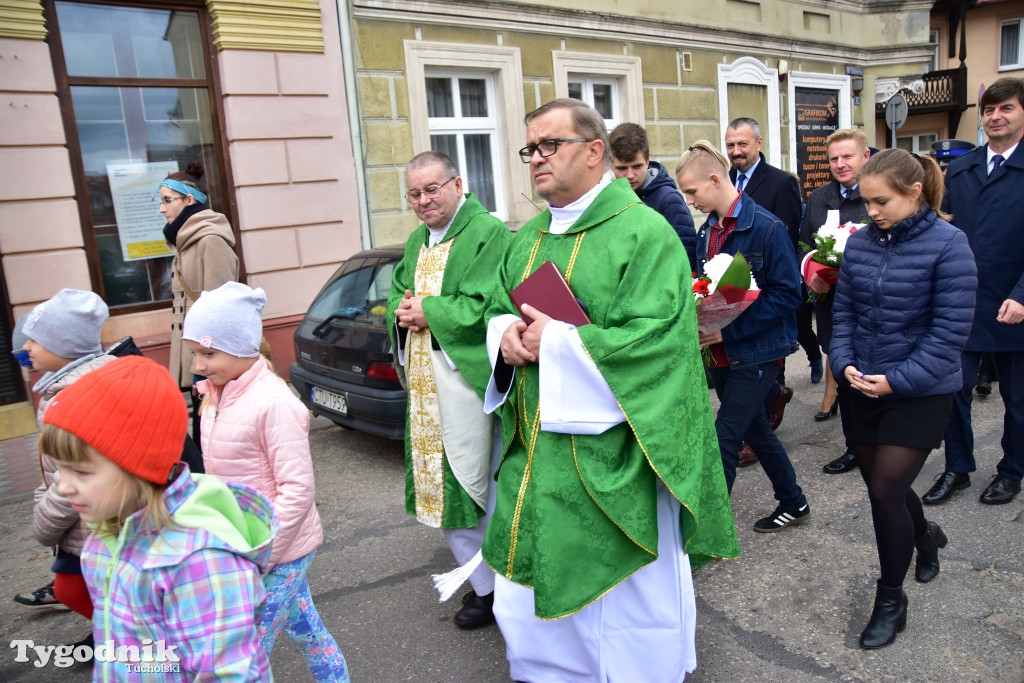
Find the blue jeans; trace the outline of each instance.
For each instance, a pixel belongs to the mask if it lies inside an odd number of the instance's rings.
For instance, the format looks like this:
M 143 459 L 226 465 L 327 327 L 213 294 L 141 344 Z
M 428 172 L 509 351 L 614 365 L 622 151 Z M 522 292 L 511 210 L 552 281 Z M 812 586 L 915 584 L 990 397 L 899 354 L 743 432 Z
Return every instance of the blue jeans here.
M 764 397 L 776 381 L 780 367 L 776 362 L 766 362 L 739 368 L 711 368 L 710 372 L 720 404 L 715 423 L 727 486 L 730 493 L 735 479 L 739 452 L 742 442 L 746 441 L 754 451 L 773 486 L 775 498 L 788 508 L 798 509 L 807 503 L 806 499 L 796 481 L 795 472 L 784 448 L 772 430 L 763 408 Z
M 1003 456 L 997 466 L 997 474 L 1017 482 L 1024 478 L 1024 352 L 992 352 L 999 375 L 998 386 L 1004 405 L 1003 435 L 1001 441 Z M 971 420 L 971 406 L 982 354 L 977 352 L 964 351 L 962 355 L 961 364 L 963 384 L 960 390 L 954 394 L 953 408 L 945 432 L 945 471 L 957 473 L 967 473 L 975 471 L 974 442 Z

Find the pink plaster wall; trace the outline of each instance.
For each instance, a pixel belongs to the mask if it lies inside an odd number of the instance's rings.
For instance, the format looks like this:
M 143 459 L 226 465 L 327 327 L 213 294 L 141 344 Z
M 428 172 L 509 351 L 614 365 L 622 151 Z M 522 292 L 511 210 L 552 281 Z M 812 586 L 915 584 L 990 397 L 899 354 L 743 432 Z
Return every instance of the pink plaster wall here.
M 358 202 L 344 88 L 344 76 L 335 3 L 321 1 L 324 54 L 309 54 L 230 50 L 219 53 L 228 152 L 239 210 L 242 252 L 250 284 L 267 289 L 266 320 L 301 314 L 339 262 L 361 248 Z M 0 38 L 0 257 L 13 311 L 23 311 L 65 287 L 92 289 L 49 50 L 43 41 Z M 158 333 L 163 317 L 144 313 L 118 316 L 119 331 L 142 337 Z
M 60 110 L 48 47 L 42 41 L 2 38 L 0 42 L 0 250 L 10 305 L 17 311 L 50 297 L 62 287 L 91 288 L 86 257 L 82 245 L 81 230 Z
M 268 297 L 265 318 L 302 313 L 337 264 L 361 248 L 358 202 L 344 88 L 344 76 L 335 4 L 320 2 L 325 45 L 324 54 L 280 53 L 231 50 L 219 54 L 227 132 L 249 285 L 265 287 Z

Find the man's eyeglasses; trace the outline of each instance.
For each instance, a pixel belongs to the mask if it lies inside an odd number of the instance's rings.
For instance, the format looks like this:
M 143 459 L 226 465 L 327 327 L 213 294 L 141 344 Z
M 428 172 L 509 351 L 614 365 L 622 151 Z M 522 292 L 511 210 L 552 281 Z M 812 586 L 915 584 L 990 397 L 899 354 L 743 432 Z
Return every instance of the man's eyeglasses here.
M 441 189 L 456 178 L 453 177 L 440 184 L 432 184 L 421 189 L 414 189 L 407 192 L 405 196 L 408 201 L 415 203 L 423 196 L 425 196 L 429 199 L 433 199 L 437 197 Z
M 523 163 L 530 163 L 535 153 L 539 153 L 542 158 L 549 157 L 557 153 L 559 143 L 587 143 L 593 141 L 593 139 L 574 138 L 554 138 L 543 140 L 536 144 L 526 146 L 518 151 Z
M 182 195 L 181 196 L 165 197 L 160 198 L 161 203 L 165 204 L 169 204 L 176 200 L 184 200 L 186 196 Z

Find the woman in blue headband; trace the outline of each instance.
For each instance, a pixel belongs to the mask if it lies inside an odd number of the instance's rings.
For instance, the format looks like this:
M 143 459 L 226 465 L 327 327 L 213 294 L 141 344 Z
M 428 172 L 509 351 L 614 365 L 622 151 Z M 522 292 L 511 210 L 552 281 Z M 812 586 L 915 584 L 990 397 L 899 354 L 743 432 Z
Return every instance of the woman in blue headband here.
M 164 236 L 174 256 L 172 267 L 172 325 L 170 371 L 180 388 L 192 390 L 194 413 L 193 435 L 199 436 L 198 398 L 193 387 L 195 382 L 204 378 L 195 375 L 193 369 L 193 355 L 182 343 L 182 326 L 186 313 L 202 291 L 215 289 L 226 282 L 238 280 L 239 261 L 234 249 L 236 242 L 231 226 L 226 216 L 210 209 L 202 163 L 190 162 L 185 170 L 170 174 L 159 186 L 160 212 L 168 222 L 163 230 Z

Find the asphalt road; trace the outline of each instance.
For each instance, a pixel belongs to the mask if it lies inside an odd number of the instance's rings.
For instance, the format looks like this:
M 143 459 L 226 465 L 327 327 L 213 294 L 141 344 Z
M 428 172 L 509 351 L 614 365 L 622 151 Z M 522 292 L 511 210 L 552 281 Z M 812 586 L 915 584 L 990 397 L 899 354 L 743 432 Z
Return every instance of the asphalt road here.
M 759 465 L 740 470 L 732 497 L 743 557 L 735 561 L 713 563 L 696 572 L 698 669 L 690 681 L 1024 681 L 1024 496 L 1005 506 L 982 506 L 977 499 L 998 461 L 1002 406 L 997 395 L 974 403 L 979 469 L 970 488 L 925 514 L 942 525 L 951 541 L 940 554 L 942 573 L 929 584 L 906 583 L 910 604 L 907 629 L 890 648 L 861 651 L 856 642 L 871 610 L 877 566 L 867 495 L 859 474 L 824 475 L 819 467 L 840 452 L 838 419 L 814 423 L 822 388 L 809 384 L 800 356 L 791 356 L 788 366 L 795 397 L 778 432 L 788 448 L 813 512 L 811 521 L 776 534 L 755 534 L 750 525 L 775 507 L 770 486 Z M 440 532 L 420 525 L 404 514 L 401 444 L 345 430 L 317 419 L 311 437 L 317 476 L 317 499 L 327 538 L 311 570 L 310 583 L 320 613 L 346 655 L 354 681 L 384 682 L 413 681 L 492 682 L 508 680 L 503 641 L 497 627 L 462 633 L 450 622 L 459 598 L 439 605 L 429 577 L 454 566 Z M 31 538 L 31 501 L 0 505 L 0 578 L 8 596 L 40 586 L 49 578 L 50 555 Z M 68 612 L 32 613 L 9 602 L 0 612 L 0 641 L 28 638 L 40 645 L 78 641 L 87 631 L 86 621 Z M 0 681 L 89 681 L 89 666 L 39 668 L 14 661 L 15 649 L 0 650 Z M 277 681 L 311 681 L 299 649 L 282 636 L 272 658 Z M 915 488 L 922 494 L 942 468 L 941 450 L 931 456 Z M 634 682 L 646 681 L 639 671 Z

